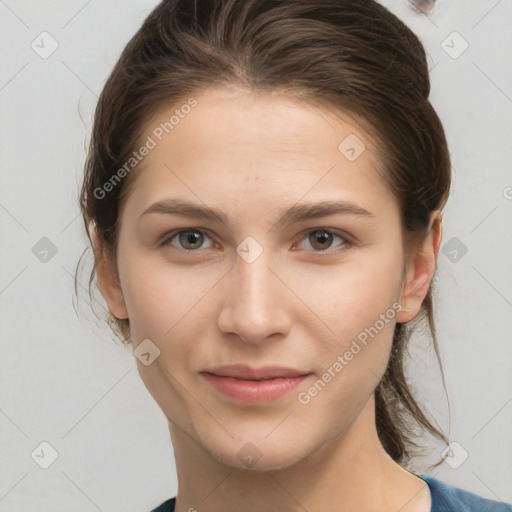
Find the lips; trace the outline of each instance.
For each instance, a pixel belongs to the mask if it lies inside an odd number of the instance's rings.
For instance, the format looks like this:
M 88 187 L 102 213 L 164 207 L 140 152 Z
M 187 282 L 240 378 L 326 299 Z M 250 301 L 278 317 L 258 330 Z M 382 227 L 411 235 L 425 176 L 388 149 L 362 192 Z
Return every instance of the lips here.
M 229 377 L 244 380 L 251 380 L 255 381 L 282 378 L 294 378 L 304 376 L 310 373 L 286 367 L 272 366 L 268 366 L 259 368 L 255 368 L 245 365 L 238 364 L 236 365 L 221 366 L 204 370 L 204 373 L 207 373 L 223 377 Z
M 232 365 L 213 368 L 201 372 L 207 382 L 223 396 L 235 401 L 248 403 L 265 402 L 271 402 L 287 395 L 311 374 L 290 368 L 274 366 L 270 366 L 259 368 L 252 368 L 246 365 Z

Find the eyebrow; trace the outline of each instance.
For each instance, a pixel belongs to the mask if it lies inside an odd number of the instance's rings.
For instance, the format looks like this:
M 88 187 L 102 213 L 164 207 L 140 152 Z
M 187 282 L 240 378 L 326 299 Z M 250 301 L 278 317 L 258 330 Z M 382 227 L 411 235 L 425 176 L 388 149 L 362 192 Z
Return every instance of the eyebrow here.
M 376 216 L 371 212 L 353 203 L 342 200 L 327 200 L 315 203 L 306 203 L 299 205 L 296 204 L 284 212 L 272 228 L 280 228 L 311 219 L 336 214 L 353 215 L 372 219 Z M 153 204 L 143 211 L 139 219 L 147 214 L 152 213 L 183 216 L 195 219 L 202 219 L 227 225 L 231 224 L 228 217 L 222 210 L 179 199 L 164 199 Z

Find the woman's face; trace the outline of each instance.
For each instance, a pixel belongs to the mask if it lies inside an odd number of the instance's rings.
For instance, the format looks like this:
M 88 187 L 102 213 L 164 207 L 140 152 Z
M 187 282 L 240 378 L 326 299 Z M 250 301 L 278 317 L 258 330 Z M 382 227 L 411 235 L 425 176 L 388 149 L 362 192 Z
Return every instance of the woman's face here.
M 378 161 L 371 141 L 361 129 L 329 111 L 277 95 L 258 95 L 235 89 L 211 89 L 195 97 L 197 104 L 189 109 L 175 106 L 155 116 L 142 140 L 150 148 L 139 164 L 137 180 L 120 213 L 121 224 L 117 260 L 122 299 L 105 292 L 111 311 L 120 318 L 129 318 L 138 369 L 146 386 L 173 426 L 182 430 L 216 459 L 240 468 L 252 464 L 261 469 L 286 467 L 313 452 L 331 438 L 344 435 L 367 405 L 387 365 L 395 322 L 402 321 L 399 303 L 402 287 L 402 236 L 398 203 L 374 171 Z M 245 365 L 257 370 L 266 367 L 282 367 L 305 377 L 251 382 L 205 374 L 225 365 Z M 173 125 L 161 126 L 174 115 Z M 274 375 L 286 376 L 279 368 Z

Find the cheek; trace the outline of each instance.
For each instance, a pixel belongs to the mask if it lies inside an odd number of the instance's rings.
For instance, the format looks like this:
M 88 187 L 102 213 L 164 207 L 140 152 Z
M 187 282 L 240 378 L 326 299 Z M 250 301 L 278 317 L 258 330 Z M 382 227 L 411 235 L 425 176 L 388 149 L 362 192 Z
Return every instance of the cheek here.
M 343 356 L 344 373 L 349 374 L 346 370 L 364 367 L 378 374 L 385 369 L 390 352 L 397 310 L 397 302 L 400 286 L 400 274 L 399 261 L 391 254 L 386 258 L 381 251 L 376 259 L 370 254 L 348 265 L 333 266 L 325 270 L 325 276 L 318 275 L 310 280 L 311 285 L 298 291 L 316 317 L 308 311 L 307 321 L 303 326 L 308 332 L 310 338 L 315 340 L 316 352 L 321 369 L 329 369 L 339 356 Z M 370 373 L 366 370 L 367 376 L 371 377 Z
M 318 316 L 330 330 L 338 334 L 349 333 L 373 324 L 379 317 L 389 309 L 398 298 L 400 287 L 400 274 L 396 262 L 391 266 L 372 264 L 363 262 L 349 265 L 329 268 L 324 275 L 319 274 L 307 281 L 303 281 L 299 288 L 297 293 L 304 301 Z
M 161 258 L 152 260 L 141 255 L 124 262 L 122 270 L 122 278 L 123 293 L 130 321 L 130 325 L 134 347 L 143 339 L 148 338 L 158 340 L 156 344 L 164 344 L 185 324 L 190 325 L 191 321 L 201 308 L 203 300 L 223 275 L 211 269 L 200 271 L 191 267 L 171 265 Z

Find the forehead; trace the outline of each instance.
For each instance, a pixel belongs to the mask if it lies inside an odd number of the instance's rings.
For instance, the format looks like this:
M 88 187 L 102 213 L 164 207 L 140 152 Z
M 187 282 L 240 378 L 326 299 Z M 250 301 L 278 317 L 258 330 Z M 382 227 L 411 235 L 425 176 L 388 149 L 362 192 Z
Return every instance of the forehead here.
M 353 141 L 359 140 L 365 147 L 365 161 L 376 157 L 374 141 L 357 123 L 354 116 L 340 110 L 314 104 L 309 100 L 296 98 L 281 92 L 254 92 L 232 87 L 207 89 L 193 98 L 195 107 L 189 108 L 190 99 L 168 108 L 160 109 L 146 126 L 145 134 L 152 133 L 160 142 L 172 144 L 173 138 L 184 152 L 187 148 L 197 154 L 221 151 L 225 153 L 228 146 L 232 155 L 257 153 L 260 157 L 285 152 L 289 158 L 314 155 L 324 152 L 326 156 L 339 153 L 339 143 L 352 134 Z
M 141 141 L 153 140 L 152 148 L 139 166 L 132 188 L 140 205 L 163 198 L 167 190 L 207 198 L 220 204 L 228 196 L 233 203 L 236 196 L 241 198 L 265 193 L 277 201 L 284 198 L 285 193 L 292 203 L 306 194 L 338 190 L 370 203 L 373 196 L 393 198 L 376 170 L 379 163 L 375 142 L 360 126 L 353 116 L 341 111 L 320 106 L 279 93 L 256 93 L 234 88 L 208 89 L 154 114 L 145 127 Z

